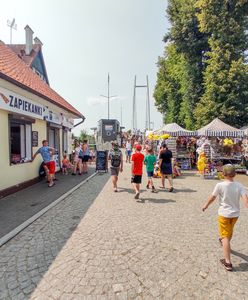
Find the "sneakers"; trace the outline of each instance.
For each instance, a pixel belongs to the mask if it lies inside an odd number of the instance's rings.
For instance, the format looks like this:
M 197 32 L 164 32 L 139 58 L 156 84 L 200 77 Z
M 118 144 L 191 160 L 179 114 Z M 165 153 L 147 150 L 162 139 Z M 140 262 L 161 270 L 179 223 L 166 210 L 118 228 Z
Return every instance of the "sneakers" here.
M 157 193 L 157 191 L 153 185 L 152 189 L 152 193 Z
M 223 267 L 228 271 L 232 271 L 233 270 L 232 265 L 231 263 L 226 263 L 225 259 L 220 259 L 220 262 Z

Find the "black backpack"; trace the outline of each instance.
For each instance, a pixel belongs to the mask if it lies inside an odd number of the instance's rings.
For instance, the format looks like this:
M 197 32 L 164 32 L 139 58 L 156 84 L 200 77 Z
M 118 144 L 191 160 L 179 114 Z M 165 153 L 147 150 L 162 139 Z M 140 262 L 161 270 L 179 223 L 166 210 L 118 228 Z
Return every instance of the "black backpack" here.
M 44 162 L 42 162 L 39 169 L 39 177 L 42 178 L 46 176 L 45 170 L 44 167 Z
M 121 153 L 117 152 L 113 152 L 112 154 L 111 152 L 111 166 L 114 167 L 119 167 L 121 163 Z

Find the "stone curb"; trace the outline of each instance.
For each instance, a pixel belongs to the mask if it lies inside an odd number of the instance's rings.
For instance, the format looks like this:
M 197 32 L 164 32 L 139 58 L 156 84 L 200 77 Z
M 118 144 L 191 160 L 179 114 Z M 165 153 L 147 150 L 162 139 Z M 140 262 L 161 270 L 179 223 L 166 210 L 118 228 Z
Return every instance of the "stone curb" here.
M 81 182 L 56 200 L 49 205 L 44 208 L 33 216 L 27 220 L 11 231 L 0 239 L 0 247 L 1 247 L 27 227 L 43 215 L 49 210 L 55 206 L 71 194 L 80 187 L 87 182 L 97 174 L 99 173 L 97 172 L 95 172 L 83 181 Z

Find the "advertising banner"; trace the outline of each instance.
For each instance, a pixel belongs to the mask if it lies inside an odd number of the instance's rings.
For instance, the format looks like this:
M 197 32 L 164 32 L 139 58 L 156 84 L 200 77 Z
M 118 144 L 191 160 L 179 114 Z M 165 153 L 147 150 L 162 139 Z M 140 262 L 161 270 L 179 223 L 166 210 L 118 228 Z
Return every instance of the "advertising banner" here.
M 44 110 L 45 112 L 44 106 L 29 99 L 23 96 L 21 96 L 15 93 L 4 88 L 0 87 L 0 107 L 1 109 L 31 117 L 41 119 L 43 119 L 44 115 Z

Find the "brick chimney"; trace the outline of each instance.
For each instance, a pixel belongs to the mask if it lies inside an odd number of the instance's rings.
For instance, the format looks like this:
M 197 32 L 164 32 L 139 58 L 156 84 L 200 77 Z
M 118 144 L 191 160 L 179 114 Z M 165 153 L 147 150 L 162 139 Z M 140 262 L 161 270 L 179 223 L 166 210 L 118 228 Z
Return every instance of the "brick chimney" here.
M 26 34 L 26 44 L 25 51 L 26 55 L 30 55 L 31 52 L 33 47 L 33 33 L 34 33 L 30 27 L 27 24 L 25 28 L 24 27 Z
M 35 44 L 37 44 L 41 46 L 43 45 L 43 44 L 38 37 L 35 37 L 34 40 Z

